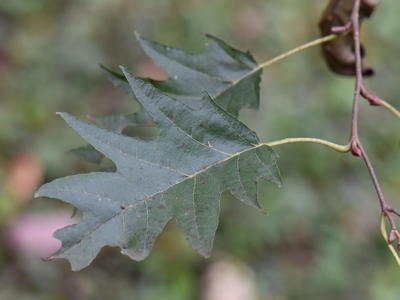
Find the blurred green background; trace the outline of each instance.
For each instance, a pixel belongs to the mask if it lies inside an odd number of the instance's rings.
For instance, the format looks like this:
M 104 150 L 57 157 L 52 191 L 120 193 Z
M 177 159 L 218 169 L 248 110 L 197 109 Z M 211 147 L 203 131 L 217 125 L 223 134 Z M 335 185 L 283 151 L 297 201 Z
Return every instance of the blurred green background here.
M 315 144 L 286 145 L 275 148 L 285 186 L 278 188 L 269 182 L 261 182 L 260 201 L 268 216 L 246 207 L 225 191 L 221 201 L 221 217 L 211 257 L 205 260 L 191 250 L 174 222 L 170 222 L 157 240 L 151 255 L 143 262 L 132 261 L 113 248 L 104 248 L 92 264 L 81 272 L 71 272 L 67 260 L 44 262 L 39 258 L 49 256 L 59 245 L 49 238 L 54 230 L 78 219 L 70 219 L 72 207 L 52 199 L 33 199 L 33 192 L 43 183 L 63 176 L 96 170 L 96 166 L 80 161 L 65 151 L 84 144 L 83 140 L 54 113 L 63 110 L 84 120 L 87 114 L 110 114 L 131 112 L 138 109 L 137 104 L 112 86 L 104 77 L 97 63 L 116 69 L 121 64 L 138 75 L 161 79 L 166 77 L 145 55 L 134 38 L 134 30 L 150 39 L 196 53 L 203 51 L 206 40 L 199 32 L 208 32 L 243 50 L 249 49 L 260 63 L 319 36 L 318 19 L 327 1 L 305 0 L 219 0 L 74 0 L 1 0 L 0 6 L 0 299 L 160 299 L 173 300 L 188 299 L 223 300 L 244 299 L 397 299 L 400 292 L 400 270 L 379 233 L 380 206 L 366 168 L 361 160 Z M 317 137 L 343 144 L 348 140 L 354 79 L 331 74 L 323 64 L 318 46 L 295 55 L 264 70 L 260 111 L 243 110 L 239 118 L 257 132 L 262 141 L 271 141 L 288 137 Z M 362 39 L 367 51 L 367 61 L 375 68 L 376 76 L 365 81 L 368 89 L 399 108 L 400 40 L 399 1 L 388 0 L 381 3 L 371 19 L 363 25 Z M 400 122 L 384 108 L 370 107 L 365 100 L 360 106 L 360 136 L 373 164 L 389 204 L 400 209 Z

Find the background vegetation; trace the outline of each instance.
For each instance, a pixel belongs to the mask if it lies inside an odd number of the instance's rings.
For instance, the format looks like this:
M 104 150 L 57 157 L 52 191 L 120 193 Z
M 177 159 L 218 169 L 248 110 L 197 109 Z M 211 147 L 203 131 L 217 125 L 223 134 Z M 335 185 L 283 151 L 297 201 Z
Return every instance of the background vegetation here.
M 49 199 L 32 199 L 33 192 L 44 182 L 68 175 L 95 170 L 94 166 L 63 153 L 84 141 L 56 115 L 55 111 L 66 111 L 84 120 L 86 114 L 112 114 L 138 110 L 137 104 L 114 88 L 104 77 L 98 63 L 117 69 L 118 65 L 123 65 L 138 75 L 161 79 L 166 77 L 144 54 L 132 34 L 136 30 L 144 37 L 193 52 L 202 52 L 206 40 L 199 32 L 211 33 L 242 50 L 250 49 L 259 63 L 319 36 L 317 22 L 326 1 L 310 0 L 251 0 L 247 1 L 229 0 L 133 0 L 96 1 L 4 0 L 0 2 L 0 293 L 1 299 L 229 299 L 230 284 L 237 288 L 235 295 L 246 294 L 243 299 L 397 299 L 400 289 L 397 266 L 379 233 L 379 204 L 363 162 L 347 154 L 338 154 L 323 146 L 302 144 L 277 147 L 284 186 L 280 189 L 267 181 L 260 187 L 260 201 L 268 216 L 246 207 L 227 193 L 223 194 L 220 223 L 211 257 L 206 261 L 189 248 L 173 221 L 159 237 L 150 256 L 143 262 L 132 261 L 111 248 L 105 248 L 91 266 L 78 273 L 71 272 L 67 261 L 42 262 L 39 258 L 47 256 L 59 247 L 50 240 L 51 232 L 70 222 L 71 207 Z M 260 111 L 243 110 L 239 117 L 265 141 L 304 136 L 322 138 L 345 144 L 349 134 L 354 79 L 335 75 L 329 72 L 320 57 L 320 48 L 312 48 L 264 70 Z M 382 1 L 372 18 L 363 25 L 362 40 L 367 50 L 367 57 L 377 74 L 365 82 L 368 89 L 399 108 L 400 41 L 397 37 L 400 27 L 397 16 L 400 6 L 397 0 Z M 365 100 L 360 107 L 360 136 L 374 166 L 389 204 L 400 209 L 400 174 L 399 121 L 386 110 L 369 106 Z M 226 298 L 217 298 L 221 288 Z

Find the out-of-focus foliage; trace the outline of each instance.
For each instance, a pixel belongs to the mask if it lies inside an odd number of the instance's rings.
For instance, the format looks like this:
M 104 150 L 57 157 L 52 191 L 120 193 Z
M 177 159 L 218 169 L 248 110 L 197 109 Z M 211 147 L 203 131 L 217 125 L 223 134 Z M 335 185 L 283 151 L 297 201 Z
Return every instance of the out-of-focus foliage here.
M 212 282 L 239 287 L 238 283 L 228 278 L 233 266 L 238 274 L 253 274 L 240 281 L 249 283 L 248 299 L 387 299 L 397 299 L 399 291 L 398 269 L 379 233 L 379 204 L 362 160 L 316 145 L 293 145 L 276 148 L 284 184 L 280 189 L 266 182 L 260 187 L 260 201 L 268 216 L 240 204 L 228 193 L 223 194 L 220 220 L 211 257 L 205 260 L 188 247 L 174 222 L 170 222 L 157 240 L 151 255 L 141 263 L 133 262 L 110 248 L 105 248 L 91 266 L 78 273 L 72 273 L 66 261 L 44 263 L 39 258 L 50 254 L 46 248 L 32 249 L 44 245 L 39 236 L 54 223 L 52 215 L 61 210 L 72 213 L 72 208 L 46 200 L 31 201 L 34 189 L 47 180 L 96 169 L 90 163 L 84 164 L 72 155 L 63 155 L 66 150 L 85 144 L 54 112 L 65 111 L 84 119 L 87 114 L 129 113 L 139 109 L 138 105 L 114 88 L 104 77 L 98 62 L 117 70 L 118 65 L 124 65 L 140 76 L 166 79 L 166 75 L 152 64 L 136 42 L 133 32 L 162 43 L 198 53 L 203 51 L 206 39 L 197 32 L 207 32 L 244 51 L 249 49 L 260 63 L 296 46 L 318 37 L 318 18 L 326 2 L 313 0 L 223 1 L 205 0 L 97 1 L 3 0 L 0 4 L 0 214 L 1 243 L 0 254 L 0 299 L 127 299 L 209 299 Z M 323 64 L 318 47 L 298 54 L 264 70 L 262 77 L 260 111 L 242 110 L 239 118 L 258 134 L 263 142 L 287 137 L 310 136 L 345 143 L 348 137 L 354 80 L 331 74 Z M 375 77 L 366 80 L 367 89 L 400 108 L 398 97 L 400 62 L 397 57 L 400 50 L 398 13 L 400 1 L 382 1 L 369 21 L 363 24 L 362 41 L 368 50 L 368 61 L 375 69 Z M 400 208 L 400 173 L 399 122 L 388 112 L 363 102 L 360 113 L 360 136 L 371 158 L 387 199 L 392 206 Z M 47 214 L 27 223 L 20 220 L 36 211 Z M 24 234 L 33 238 L 31 249 L 23 246 Z M 221 268 L 221 261 L 231 268 Z M 131 134 L 142 134 L 135 129 Z

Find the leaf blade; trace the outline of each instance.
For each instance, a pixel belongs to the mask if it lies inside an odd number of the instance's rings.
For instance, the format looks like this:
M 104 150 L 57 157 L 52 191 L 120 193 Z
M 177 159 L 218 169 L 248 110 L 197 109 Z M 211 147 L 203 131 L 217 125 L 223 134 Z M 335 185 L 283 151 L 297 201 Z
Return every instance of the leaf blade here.
M 112 132 L 84 122 L 65 113 L 59 113 L 71 127 L 95 148 L 113 161 L 117 168 L 117 172 L 111 173 L 99 172 L 72 176 L 56 180 L 41 187 L 34 195 L 58 198 L 73 205 L 82 211 L 84 217 L 80 223 L 57 231 L 54 236 L 62 240 L 62 248 L 50 258 L 66 258 L 71 261 L 72 269 L 77 270 L 87 267 L 104 245 L 119 246 L 123 253 L 136 260 L 144 259 L 150 252 L 155 239 L 169 220 L 174 217 L 191 247 L 204 256 L 209 256 L 218 224 L 220 195 L 225 190 L 230 190 L 241 202 L 260 210 L 257 193 L 259 177 L 265 178 L 280 185 L 281 179 L 275 162 L 276 154 L 269 146 L 259 143 L 257 135 L 234 117 L 223 110 L 205 93 L 202 102 L 202 107 L 196 110 L 162 93 L 150 84 L 137 78 L 127 70 L 123 70 L 137 98 L 159 127 L 159 137 L 151 141 L 143 141 Z M 203 124 L 203 128 L 199 130 L 199 124 Z

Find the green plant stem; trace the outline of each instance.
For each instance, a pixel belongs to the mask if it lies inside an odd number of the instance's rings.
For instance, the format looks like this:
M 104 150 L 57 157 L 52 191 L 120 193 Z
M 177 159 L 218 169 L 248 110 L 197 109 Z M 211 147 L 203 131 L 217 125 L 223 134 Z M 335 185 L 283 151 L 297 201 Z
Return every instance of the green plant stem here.
M 384 107 L 390 111 L 394 114 L 399 118 L 400 118 L 400 111 L 399 111 L 390 104 L 385 101 L 381 99 L 380 100 L 380 105 Z
M 312 47 L 329 41 L 334 39 L 340 35 L 338 34 L 332 34 L 321 38 L 319 38 L 310 42 L 297 47 L 270 60 L 263 63 L 259 65 L 248 73 L 233 82 L 233 84 L 235 84 L 239 82 L 246 77 L 256 72 L 265 67 L 267 67 L 275 63 L 288 57 L 301 51 Z
M 263 143 L 271 147 L 288 144 L 295 143 L 314 143 L 326 146 L 332 149 L 342 153 L 349 152 L 351 148 L 351 144 L 349 143 L 346 145 L 341 145 L 330 142 L 325 140 L 314 138 L 288 138 L 280 140 L 266 143 Z
M 259 71 L 258 70 L 271 65 L 294 54 L 317 45 L 330 41 L 334 39 L 340 35 L 334 34 L 330 34 L 332 35 L 325 36 L 321 38 L 319 38 L 308 43 L 302 45 L 293 49 L 274 58 L 270 60 L 259 65 L 253 72 Z

